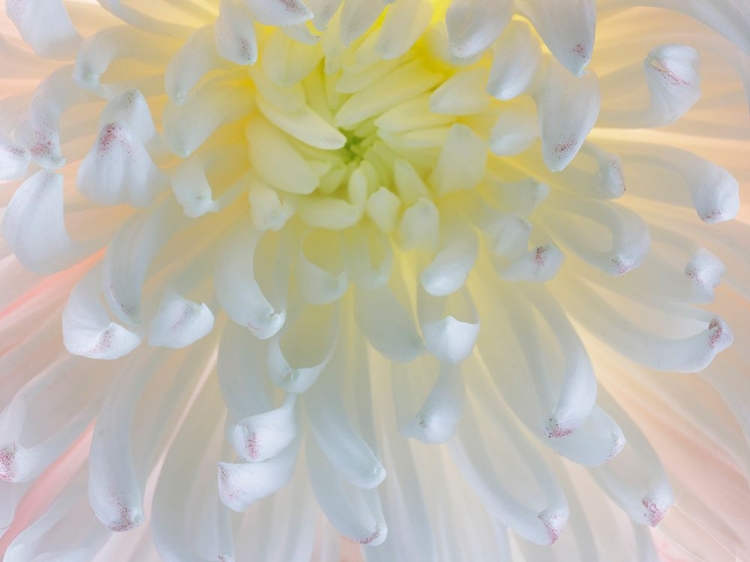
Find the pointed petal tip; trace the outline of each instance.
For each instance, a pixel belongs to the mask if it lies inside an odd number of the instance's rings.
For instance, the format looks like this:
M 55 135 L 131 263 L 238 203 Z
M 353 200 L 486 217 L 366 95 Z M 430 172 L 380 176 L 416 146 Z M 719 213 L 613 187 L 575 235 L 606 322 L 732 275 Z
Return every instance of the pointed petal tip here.
M 729 347 L 733 342 L 734 336 L 732 331 L 726 322 L 722 318 L 716 317 L 709 323 L 708 344 L 710 349 L 715 355 Z
M 355 537 L 352 539 L 362 545 L 369 546 L 377 546 L 383 543 L 387 537 L 388 531 L 387 527 L 376 524 L 375 528 L 371 534 L 364 537 Z
M 645 519 L 648 525 L 652 527 L 657 527 L 664 517 L 671 506 L 672 501 L 667 501 L 663 498 L 656 498 L 650 495 L 646 495 L 642 500 L 642 504 L 645 509 L 644 514 Z
M 567 514 L 558 512 L 552 509 L 546 509 L 538 514 L 538 518 L 542 523 L 548 535 L 548 540 L 547 544 L 551 545 L 557 542 L 564 527 L 567 521 Z

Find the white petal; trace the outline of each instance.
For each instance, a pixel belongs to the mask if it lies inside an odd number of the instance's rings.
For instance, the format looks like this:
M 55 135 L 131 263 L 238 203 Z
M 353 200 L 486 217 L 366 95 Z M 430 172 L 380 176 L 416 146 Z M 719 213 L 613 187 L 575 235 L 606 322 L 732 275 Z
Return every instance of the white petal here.
M 218 479 L 219 493 L 222 503 L 235 512 L 243 512 L 253 503 L 274 493 L 287 484 L 291 479 L 299 447 L 298 439 L 276 456 L 264 462 L 239 464 L 227 463 L 222 462 L 218 464 Z
M 314 14 L 312 22 L 315 28 L 320 31 L 324 31 L 338 10 L 343 0 L 307 0 L 306 3 L 308 7 Z
M 308 439 L 308 465 L 311 484 L 319 505 L 329 520 L 338 531 L 349 539 L 364 545 L 378 546 L 386 539 L 388 531 L 376 490 L 348 489 L 339 474 L 325 458 L 316 444 Z
M 316 44 L 319 38 L 311 34 L 309 39 L 304 41 L 288 36 L 284 33 L 274 33 L 263 43 L 263 55 L 260 66 L 269 79 L 280 87 L 299 87 L 299 83 L 316 70 L 323 59 L 324 55 L 323 50 Z M 287 33 L 292 29 L 298 28 L 310 33 L 305 23 L 292 28 L 286 27 L 281 29 Z M 273 104 L 272 99 L 267 100 Z
M 340 38 L 343 44 L 347 46 L 360 37 L 366 32 L 377 19 L 384 9 L 387 4 L 381 0 L 346 0 L 341 10 L 340 19 Z
M 585 422 L 577 429 L 571 433 L 557 437 L 550 435 L 545 443 L 556 452 L 578 464 L 591 467 L 600 467 L 618 455 L 625 445 L 626 441 L 622 431 L 614 420 L 598 406 L 594 406 Z
M 429 102 L 432 94 L 428 92 L 396 106 L 376 118 L 375 124 L 380 130 L 396 133 L 411 131 L 418 131 L 452 124 L 455 120 L 450 116 L 433 113 L 430 109 Z M 372 76 L 373 71 L 362 73 L 366 76 Z
M 177 200 L 181 205 L 185 216 L 192 218 L 200 217 L 208 213 L 217 213 L 233 202 L 246 188 L 250 174 L 239 175 L 246 168 L 245 148 L 241 146 L 221 146 L 194 154 L 182 161 L 172 173 L 170 181 L 172 190 Z M 219 173 L 219 178 L 215 181 L 216 187 L 223 190 L 214 194 L 214 188 L 207 177 L 215 172 Z
M 259 277 L 256 273 L 254 258 L 262 233 L 247 227 L 230 232 L 225 244 L 219 251 L 214 278 L 217 298 L 225 311 L 234 322 L 245 327 L 258 338 L 267 339 L 276 334 L 284 324 L 287 312 L 279 301 L 276 306 L 270 303 L 259 283 Z M 279 284 L 278 288 L 283 291 L 286 289 Z M 285 273 L 284 278 L 289 276 Z
M 256 101 L 259 111 L 272 123 L 291 136 L 311 146 L 325 150 L 334 150 L 343 148 L 347 141 L 344 135 L 307 106 L 303 111 L 292 114 L 283 111 L 265 101 L 262 96 L 257 96 Z
M 182 225 L 176 206 L 170 202 L 135 215 L 120 228 L 107 249 L 103 263 L 102 285 L 107 302 L 116 316 L 122 321 L 132 325 L 140 323 L 141 293 L 150 263 L 169 239 Z
M 554 243 L 539 246 L 517 257 L 511 261 L 497 260 L 492 261 L 499 276 L 505 280 L 515 282 L 523 281 L 544 282 L 551 280 L 557 275 L 564 261 L 564 255 Z
M 487 153 L 488 149 L 486 143 L 467 126 L 460 124 L 455 124 L 451 128 L 436 165 L 430 177 L 430 181 L 439 195 L 459 190 L 472 189 L 484 178 L 487 162 Z
M 309 418 L 318 446 L 328 460 L 350 484 L 362 489 L 371 489 L 381 484 L 386 476 L 386 472 L 375 453 L 355 428 L 346 409 L 346 405 L 341 394 L 341 387 L 348 372 L 346 361 L 348 351 L 341 346 L 321 377 L 319 382 L 306 393 L 304 398 Z
M 251 109 L 251 100 L 241 88 L 232 88 L 216 82 L 210 82 L 198 90 L 182 105 L 167 103 L 162 117 L 165 139 L 173 152 L 184 159 L 197 149 L 221 126 L 246 117 Z
M 196 31 L 184 44 L 181 48 L 170 60 L 164 76 L 166 90 L 171 100 L 179 104 L 185 103 L 191 91 L 205 74 L 216 68 L 221 68 L 225 62 L 218 56 L 214 39 L 214 26 L 205 26 Z
M 286 328 L 281 334 L 270 340 L 266 360 L 269 376 L 275 384 L 290 393 L 302 393 L 309 389 L 317 380 L 330 361 L 336 347 L 339 329 L 339 310 L 337 305 L 327 305 L 323 306 L 306 306 L 302 311 Z
M 525 286 L 524 293 L 549 326 L 564 356 L 564 362 L 558 396 L 553 410 L 545 422 L 544 432 L 547 437 L 560 438 L 575 432 L 586 422 L 595 404 L 597 385 L 590 358 L 578 335 L 558 302 L 543 287 L 533 286 Z M 531 313 L 531 309 L 527 308 L 515 315 Z
M 255 228 L 260 231 L 269 230 L 279 231 L 294 213 L 294 205 L 289 198 L 254 176 L 250 175 L 248 179 L 249 186 L 248 191 L 248 197 L 251 207 L 251 215 Z
M 300 432 L 296 409 L 296 394 L 288 396 L 281 407 L 265 412 L 244 418 L 230 429 L 230 438 L 238 454 L 244 461 L 253 462 L 263 462 L 276 456 L 289 446 Z
M 163 67 L 169 62 L 170 58 L 179 47 L 179 43 L 174 38 L 156 35 L 128 25 L 119 25 L 104 28 L 86 38 L 77 53 L 73 79 L 78 86 L 106 97 L 111 96 L 111 87 L 101 85 L 100 80 L 114 62 L 130 59 L 150 65 Z
M 308 303 L 320 305 L 331 303 L 341 298 L 347 291 L 349 283 L 341 256 L 341 242 L 337 232 L 315 229 L 302 238 L 297 263 L 297 271 L 303 296 Z
M 2 225 L 3 238 L 24 267 L 38 273 L 49 274 L 63 269 L 73 264 L 82 257 L 84 248 L 73 241 L 68 234 L 64 221 L 63 202 L 63 177 L 48 170 L 41 170 L 23 182 L 13 195 L 4 214 Z
M 31 158 L 30 154 L 27 150 L 8 139 L 4 135 L 0 134 L 0 181 L 18 179 L 24 176 L 29 165 Z
M 487 199 L 501 211 L 527 217 L 548 197 L 550 190 L 547 185 L 530 178 L 516 182 L 491 181 L 487 183 L 491 189 L 487 194 Z
M 674 338 L 654 334 L 652 330 L 643 328 L 626 317 L 608 302 L 593 291 L 588 291 L 584 302 L 580 295 L 575 295 L 565 290 L 566 299 L 575 299 L 577 304 L 570 307 L 573 315 L 586 329 L 604 341 L 616 351 L 632 360 L 656 370 L 691 373 L 703 370 L 712 362 L 715 356 L 731 345 L 734 337 L 730 328 L 723 319 L 704 313 L 698 316 L 704 329 L 686 337 Z M 684 322 L 684 318 L 679 317 L 673 321 Z M 691 319 L 695 323 L 695 313 Z M 688 308 L 688 312 L 697 312 Z
M 459 368 L 441 363 L 440 375 L 422 407 L 413 419 L 404 427 L 400 430 L 402 434 L 429 444 L 443 443 L 451 439 L 455 433 L 462 416 L 463 411 L 464 385 Z
M 685 276 L 689 279 L 692 287 L 692 302 L 703 303 L 713 302 L 714 298 L 714 289 L 720 284 L 722 276 L 726 269 L 723 263 L 717 257 L 707 250 L 699 248 L 685 267 L 684 272 Z
M 295 441 L 275 457 L 264 462 L 239 464 L 219 462 L 219 496 L 223 504 L 233 511 L 240 513 L 246 510 L 252 504 L 261 499 L 271 495 L 287 485 L 292 478 L 294 466 L 299 448 L 299 441 Z
M 590 73 L 579 78 L 573 77 L 555 61 L 549 61 L 534 97 L 537 104 L 544 162 L 551 171 L 559 171 L 565 168 L 575 156 L 596 121 L 599 111 L 600 98 L 597 78 Z
M 5 3 L 5 10 L 8 17 L 16 25 L 23 40 L 32 47 L 37 54 L 43 57 L 64 59 L 73 55 L 81 42 L 81 38 L 73 25 L 62 0 L 11 0 Z
M 398 196 L 391 191 L 384 187 L 380 187 L 377 191 L 372 194 L 368 199 L 366 209 L 366 213 L 383 233 L 388 234 L 395 228 L 399 210 L 401 205 L 401 201 Z
M 376 116 L 427 91 L 442 81 L 442 76 L 426 67 L 419 61 L 412 61 L 401 66 L 396 70 L 390 73 L 370 87 L 356 93 L 347 100 L 335 115 L 335 124 L 340 127 L 351 128 L 368 119 Z
M 515 214 L 494 213 L 482 227 L 483 232 L 491 245 L 491 251 L 497 256 L 509 259 L 518 259 L 527 252 L 532 227 L 528 220 Z M 508 264 L 503 261 L 502 265 L 503 269 Z
M 65 162 L 60 147 L 60 117 L 70 108 L 96 99 L 91 93 L 81 89 L 75 84 L 72 77 L 73 68 L 70 64 L 55 70 L 37 86 L 28 109 L 18 124 L 15 135 L 16 141 L 29 151 L 33 161 L 42 167 L 54 169 L 63 166 Z
M 470 68 L 470 69 L 458 72 L 449 78 L 434 91 L 430 98 L 430 109 L 433 113 L 460 116 L 480 113 L 486 110 L 490 104 L 490 98 L 485 91 L 484 87 L 488 79 L 488 74 L 485 68 Z
M 118 121 L 125 122 L 134 136 L 146 147 L 150 149 L 157 136 L 155 124 L 147 101 L 143 94 L 136 89 L 130 89 L 110 99 L 102 110 L 99 120 L 100 127 L 112 122 Z
M 5 382 L 13 385 L 15 393 L 6 403 L 0 415 L 0 481 L 17 485 L 37 478 L 57 460 L 77 440 L 96 414 L 96 404 L 101 400 L 101 391 L 105 387 L 100 378 L 103 373 L 106 377 L 112 374 L 107 367 L 95 362 L 81 363 L 55 345 L 52 355 L 45 353 L 46 361 L 39 361 L 36 357 L 25 360 L 17 355 L 5 364 Z M 26 343 L 23 354 L 38 352 L 38 348 L 32 348 Z M 35 415 L 36 411 L 44 411 L 48 414 L 41 420 Z
M 255 64 L 258 56 L 258 50 L 252 14 L 247 7 L 233 0 L 221 0 L 219 14 L 214 25 L 214 32 L 217 54 L 230 62 L 241 65 Z
M 520 12 L 530 20 L 549 49 L 562 64 L 572 73 L 581 76 L 593 53 L 596 22 L 596 7 L 595 0 L 571 0 L 564 2 L 549 2 L 545 0 L 518 0 L 517 4 Z
M 214 323 L 214 315 L 205 303 L 201 304 L 191 301 L 172 291 L 167 290 L 162 298 L 159 310 L 150 323 L 149 345 L 177 349 L 185 347 L 206 336 L 212 331 Z
M 699 54 L 693 47 L 675 44 L 668 44 L 656 48 L 650 51 L 643 64 L 644 72 L 650 95 L 650 103 L 646 108 L 630 110 L 620 110 L 617 105 L 608 106 L 602 109 L 601 121 L 600 125 L 606 127 L 625 127 L 630 128 L 659 127 L 672 124 L 682 117 L 701 98 L 701 79 L 698 72 Z M 622 80 L 617 81 L 616 72 L 609 81 L 604 82 L 603 88 L 620 92 Z
M 539 138 L 539 127 L 536 114 L 532 105 L 526 102 L 521 102 L 499 112 L 497 120 L 491 132 L 488 144 L 489 150 L 497 156 L 514 156 L 528 149 Z
M 485 425 L 474 419 L 477 414 L 467 409 L 466 420 L 450 444 L 452 456 L 469 483 L 493 516 L 527 540 L 539 545 L 549 545 L 555 543 L 568 518 L 569 510 L 566 499 L 555 476 L 537 451 L 526 442 L 525 436 L 519 435 L 513 419 L 502 412 L 493 413 L 494 426 L 501 428 L 502 433 L 495 431 L 493 437 L 501 437 L 499 448 L 490 450 L 481 439 Z M 506 464 L 493 463 L 493 450 L 502 450 L 512 461 Z M 512 469 L 514 465 L 528 468 L 520 474 Z
M 697 71 L 699 56 L 696 50 L 691 47 L 680 45 L 664 45 L 651 51 L 644 62 L 644 67 L 649 88 L 652 97 L 650 111 L 656 122 L 656 126 L 667 125 L 679 119 L 700 97 L 700 77 Z
M 132 428 L 136 406 L 153 373 L 150 367 L 160 364 L 158 360 L 150 364 L 138 364 L 132 371 L 120 373 L 109 391 L 97 417 L 88 458 L 89 470 L 88 493 L 92 509 L 101 523 L 113 531 L 122 532 L 135 528 L 144 521 L 142 487 L 135 470 L 131 440 L 133 436 Z
M 387 11 L 378 35 L 376 49 L 384 60 L 393 60 L 405 54 L 419 39 L 429 24 L 433 13 L 433 3 L 428 0 L 400 0 L 392 5 Z
M 313 17 L 312 13 L 302 1 L 298 0 L 243 0 L 258 21 L 263 24 L 271 26 L 288 26 L 305 22 Z
M 373 346 L 384 355 L 393 361 L 402 362 L 407 362 L 412 360 L 424 351 L 423 342 L 416 329 L 412 316 L 400 303 L 388 286 L 384 286 L 370 291 L 359 290 L 355 291 L 355 311 L 357 323 L 364 334 Z
M 512 20 L 493 47 L 493 61 L 486 89 L 489 94 L 501 100 L 509 100 L 516 97 L 525 92 L 531 84 L 541 61 L 541 51 L 538 41 L 532 34 L 529 25 Z
M 118 324 L 110 321 L 101 299 L 101 290 L 99 284 L 99 269 L 95 268 L 73 289 L 63 312 L 62 322 L 64 343 L 67 350 L 73 354 L 91 358 L 108 360 L 117 359 L 132 352 L 141 343 L 141 337 Z
M 421 200 L 430 200 L 430 195 L 429 188 L 412 165 L 407 159 L 399 158 L 395 160 L 393 168 L 394 176 L 394 181 L 398 194 L 405 205 L 412 205 Z
M 555 195 L 549 198 L 549 204 L 556 209 L 550 229 L 558 240 L 569 247 L 585 261 L 604 272 L 616 276 L 623 275 L 640 266 L 649 251 L 651 239 L 647 224 L 639 215 L 614 203 L 569 196 L 559 198 Z M 601 245 L 595 243 L 595 233 L 601 231 L 592 227 L 592 223 L 597 223 L 611 232 L 611 249 L 607 251 L 601 249 Z M 588 221 L 577 221 L 573 225 L 571 220 L 562 219 L 568 212 L 570 217 L 582 217 Z M 552 213 L 544 208 L 539 210 L 547 217 Z
M 168 185 L 167 177 L 154 163 L 143 144 L 133 133 L 127 123 L 116 121 L 104 125 L 92 149 L 86 156 L 78 169 L 77 184 L 80 192 L 93 201 L 102 205 L 111 205 L 126 203 L 139 207 L 148 207 L 157 195 L 166 189 Z
M 345 260 L 350 279 L 361 288 L 369 290 L 384 285 L 390 278 L 393 262 L 393 249 L 390 240 L 372 225 L 365 223 L 348 230 L 344 240 Z
M 247 127 L 246 136 L 248 140 L 250 161 L 256 174 L 265 182 L 276 189 L 298 194 L 311 194 L 320 184 L 320 180 L 306 159 L 300 154 L 280 131 L 264 119 L 252 119 Z
M 622 409 L 619 404 L 604 390 L 603 397 L 607 408 L 616 414 L 628 435 L 628 443 L 623 451 L 610 462 L 591 471 L 597 482 L 614 501 L 621 508 L 637 523 L 654 527 L 658 524 L 674 501 L 674 494 L 660 459 L 638 426 Z
M 685 180 L 698 216 L 705 222 L 710 223 L 724 222 L 735 218 L 739 210 L 740 204 L 739 185 L 737 179 L 727 170 L 688 152 L 673 150 L 668 153 L 670 157 L 670 167 L 678 172 Z
M 442 243 L 432 261 L 420 274 L 420 283 L 424 290 L 434 296 L 446 296 L 460 289 L 464 284 L 479 254 L 479 245 L 474 231 L 459 219 L 442 225 Z
M 450 52 L 456 57 L 467 58 L 474 56 L 482 52 L 492 44 L 500 35 L 512 16 L 513 10 L 513 3 L 508 0 L 453 0 L 446 14 L 446 23 L 448 32 Z
M 468 291 L 464 290 L 445 297 L 434 297 L 422 291 L 418 292 L 418 312 L 419 322 L 428 352 L 442 362 L 454 365 L 458 365 L 472 353 L 477 339 L 480 327 L 480 320 L 473 301 Z

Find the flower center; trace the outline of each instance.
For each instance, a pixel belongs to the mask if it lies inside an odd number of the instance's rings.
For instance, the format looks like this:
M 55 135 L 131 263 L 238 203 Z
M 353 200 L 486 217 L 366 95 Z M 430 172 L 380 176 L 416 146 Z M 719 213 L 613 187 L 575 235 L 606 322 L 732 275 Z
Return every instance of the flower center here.
M 293 211 L 309 226 L 338 230 L 353 226 L 367 217 L 386 235 L 400 226 L 402 243 L 409 247 L 429 241 L 411 239 L 418 229 L 408 223 L 425 219 L 439 197 L 451 191 L 474 187 L 484 174 L 487 145 L 470 127 L 460 121 L 462 112 L 444 102 L 446 88 L 463 88 L 469 96 L 478 97 L 471 83 L 451 85 L 451 73 L 436 70 L 419 45 L 392 59 L 374 62 L 373 40 L 367 36 L 341 52 L 340 68 L 331 68 L 325 36 L 320 44 L 301 45 L 277 31 L 267 38 L 262 53 L 273 52 L 250 70 L 254 105 L 245 130 L 253 176 L 251 199 L 258 229 L 278 229 Z M 490 109 L 490 98 L 481 89 L 482 104 Z

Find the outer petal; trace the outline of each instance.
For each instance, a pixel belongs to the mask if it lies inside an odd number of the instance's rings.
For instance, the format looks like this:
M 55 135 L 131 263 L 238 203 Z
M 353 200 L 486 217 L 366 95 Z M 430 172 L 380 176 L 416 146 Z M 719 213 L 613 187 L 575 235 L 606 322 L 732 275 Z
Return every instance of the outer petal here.
M 581 75 L 590 60 L 593 51 L 596 22 L 596 5 L 595 0 L 567 0 L 562 2 L 545 0 L 516 0 L 520 12 L 529 18 L 546 44 L 558 60 L 571 72 L 576 75 Z

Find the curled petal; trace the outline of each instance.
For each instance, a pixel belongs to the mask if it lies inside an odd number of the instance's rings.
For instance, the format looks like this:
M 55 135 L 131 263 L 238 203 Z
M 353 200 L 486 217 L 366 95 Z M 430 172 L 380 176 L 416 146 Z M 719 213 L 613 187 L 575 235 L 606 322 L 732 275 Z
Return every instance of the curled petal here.
M 223 504 L 235 512 L 243 512 L 253 503 L 276 492 L 291 480 L 301 440 L 297 439 L 285 449 L 274 457 L 264 462 L 239 464 L 220 462 L 218 466 L 218 479 L 219 495 Z
M 231 62 L 241 65 L 253 65 L 258 59 L 258 50 L 252 13 L 246 6 L 233 0 L 221 0 L 219 14 L 214 25 L 214 36 L 218 55 Z
M 459 368 L 445 364 L 441 364 L 440 372 L 437 380 L 423 405 L 411 421 L 401 428 L 401 434 L 408 436 L 429 444 L 445 443 L 453 437 L 462 418 L 464 398 L 464 385 Z
M 517 4 L 520 12 L 528 17 L 545 43 L 560 62 L 572 73 L 577 76 L 582 75 L 593 54 L 596 23 L 596 0 L 574 0 L 563 2 L 549 2 L 545 0 L 519 0 Z
M 238 454 L 245 462 L 263 462 L 276 456 L 289 446 L 297 436 L 300 430 L 297 418 L 296 403 L 296 394 L 288 396 L 281 407 L 244 418 L 231 428 L 230 438 Z
M 534 96 L 537 105 L 542 143 L 542 151 L 545 164 L 552 171 L 559 171 L 565 168 L 573 159 L 582 145 L 595 122 L 599 113 L 600 97 L 597 78 L 590 73 L 580 77 L 572 76 L 558 64 L 553 61 L 547 61 L 546 70 L 539 75 L 544 78 L 539 80 Z
M 3 236 L 18 259 L 24 266 L 38 273 L 52 273 L 68 267 L 80 259 L 83 248 L 71 239 L 64 224 L 63 199 L 63 177 L 48 170 L 41 170 L 22 183 L 11 199 L 3 217 L 2 228 Z
M 168 290 L 162 298 L 159 310 L 151 322 L 148 345 L 177 349 L 188 346 L 207 335 L 212 331 L 214 323 L 214 315 L 205 303 L 200 304 L 186 299 L 177 293 Z
M 92 358 L 113 360 L 128 354 L 140 344 L 142 338 L 137 334 L 110 320 L 101 301 L 101 290 L 99 286 L 99 269 L 95 267 L 73 290 L 63 312 L 62 322 L 64 343 L 67 350 L 76 355 Z

